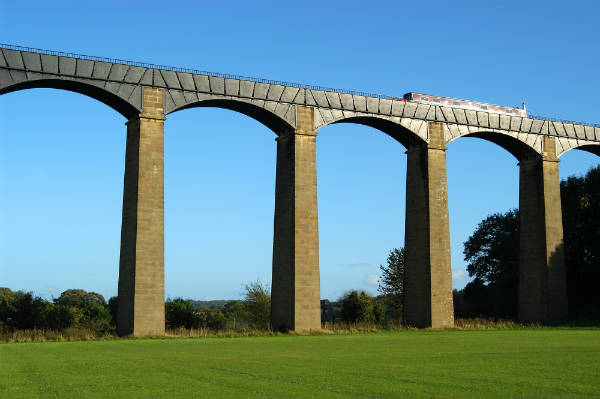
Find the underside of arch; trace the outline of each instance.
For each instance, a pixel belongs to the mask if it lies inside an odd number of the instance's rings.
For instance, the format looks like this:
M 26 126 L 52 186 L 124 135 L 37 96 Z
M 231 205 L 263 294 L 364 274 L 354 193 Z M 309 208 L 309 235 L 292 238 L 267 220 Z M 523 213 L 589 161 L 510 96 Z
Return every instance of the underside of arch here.
M 32 80 L 18 83 L 4 88 L 0 90 L 0 95 L 21 90 L 39 88 L 48 88 L 64 90 L 78 93 L 95 99 L 107 105 L 128 119 L 132 118 L 140 114 L 140 110 L 122 98 L 100 87 L 73 80 L 53 79 L 41 79 L 39 80 Z
M 415 133 L 397 123 L 385 119 L 374 117 L 349 117 L 334 122 L 331 124 L 348 123 L 353 123 L 368 126 L 374 128 L 383 132 L 402 144 L 406 148 L 413 148 L 411 147 L 426 145 L 426 141 Z
M 539 157 L 540 154 L 533 148 L 524 142 L 505 134 L 494 132 L 477 132 L 461 136 L 456 138 L 465 137 L 473 137 L 489 141 L 501 147 L 513 155 L 518 161 Z
M 270 129 L 278 135 L 286 134 L 294 130 L 294 127 L 286 121 L 274 113 L 263 108 L 246 102 L 226 99 L 213 99 L 211 100 L 206 100 L 189 104 L 173 110 L 169 114 L 182 110 L 199 107 L 213 107 L 226 109 L 238 112 L 258 121 Z
M 596 144 L 589 144 L 576 147 L 573 149 L 589 152 L 598 156 L 600 156 L 600 143 Z

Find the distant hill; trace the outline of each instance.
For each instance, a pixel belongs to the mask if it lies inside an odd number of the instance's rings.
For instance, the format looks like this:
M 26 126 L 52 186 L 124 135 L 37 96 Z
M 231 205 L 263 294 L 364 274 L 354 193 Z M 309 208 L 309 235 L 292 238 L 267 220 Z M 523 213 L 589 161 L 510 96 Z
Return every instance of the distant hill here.
M 193 303 L 196 310 L 213 309 L 217 309 L 222 311 L 224 306 L 228 303 L 230 302 L 234 302 L 236 300 L 216 300 L 208 301 L 192 300 Z

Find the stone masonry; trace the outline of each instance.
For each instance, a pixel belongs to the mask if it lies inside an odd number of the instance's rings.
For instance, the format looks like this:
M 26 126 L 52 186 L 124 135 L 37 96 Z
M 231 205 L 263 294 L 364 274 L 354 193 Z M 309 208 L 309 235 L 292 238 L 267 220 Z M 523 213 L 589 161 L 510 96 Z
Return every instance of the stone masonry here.
M 118 333 L 122 335 L 146 336 L 151 335 L 163 335 L 165 326 L 164 315 L 164 229 L 163 124 L 165 118 L 163 112 L 163 98 L 164 94 L 162 89 L 143 88 L 143 113 L 127 122 L 127 139 L 125 169 L 121 249 L 119 276 L 119 290 Z
M 520 164 L 520 196 L 519 200 L 521 233 L 520 240 L 519 299 L 519 319 L 525 322 L 548 321 L 555 322 L 564 320 L 567 315 L 567 302 L 560 189 L 558 171 L 558 159 L 556 155 L 556 145 L 554 137 L 544 137 L 544 155 L 532 159 L 522 160 Z
M 320 329 L 320 298 L 318 226 L 316 158 L 316 133 L 313 129 L 314 108 L 297 107 L 298 128 L 293 132 L 279 136 L 277 140 L 277 160 L 274 235 L 272 285 L 272 306 L 271 325 L 274 330 L 291 330 L 302 331 Z
M 429 122 L 429 145 L 410 148 L 407 152 L 408 163 L 407 170 L 405 243 L 406 255 L 404 318 L 407 324 L 419 327 L 432 327 L 439 328 L 454 326 L 450 251 L 445 148 L 444 143 L 444 130 L 442 124 Z

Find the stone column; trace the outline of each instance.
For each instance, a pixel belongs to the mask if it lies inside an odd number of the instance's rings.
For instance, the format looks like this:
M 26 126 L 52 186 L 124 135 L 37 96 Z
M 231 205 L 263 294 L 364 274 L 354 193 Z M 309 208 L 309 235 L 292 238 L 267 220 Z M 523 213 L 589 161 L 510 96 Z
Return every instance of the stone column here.
M 429 122 L 429 144 L 407 149 L 407 170 L 405 244 L 406 256 L 404 313 L 405 324 L 421 327 L 441 328 L 454 326 L 449 231 L 449 222 L 447 192 L 446 163 L 443 124 Z
M 520 191 L 519 196 L 520 220 L 519 314 L 519 319 L 524 322 L 556 322 L 566 319 L 568 313 L 566 288 L 561 201 L 555 138 L 546 136 L 543 140 L 543 154 L 541 158 L 520 160 Z
M 145 87 L 143 91 L 143 113 L 127 122 L 127 135 L 122 222 L 121 247 L 118 294 L 119 300 L 117 327 L 119 335 L 149 336 L 154 335 L 164 335 L 165 328 L 164 311 L 164 197 L 163 152 L 163 124 L 165 119 L 163 109 L 163 90 Z
M 275 203 L 272 291 L 271 325 L 273 330 L 287 330 L 303 331 L 321 328 L 318 229 L 316 160 L 316 133 L 314 129 L 314 108 L 297 106 L 297 130 L 283 133 L 277 139 L 277 159 Z

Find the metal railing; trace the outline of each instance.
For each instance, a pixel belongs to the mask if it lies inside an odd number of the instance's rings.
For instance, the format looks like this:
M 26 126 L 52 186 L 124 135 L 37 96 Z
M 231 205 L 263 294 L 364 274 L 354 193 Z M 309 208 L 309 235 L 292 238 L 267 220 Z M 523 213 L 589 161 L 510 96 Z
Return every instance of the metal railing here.
M 600 123 L 593 123 L 577 121 L 567 120 L 551 117 L 536 115 L 528 114 L 527 117 L 531 119 L 535 119 L 547 121 L 552 122 L 557 122 L 577 125 L 581 125 L 595 127 L 600 128 Z
M 133 66 L 171 71 L 203 75 L 222 78 L 244 80 L 259 83 L 263 83 L 322 91 L 384 99 L 397 100 L 398 97 L 374 93 L 350 90 L 298 83 L 237 75 L 205 71 L 193 69 L 155 64 L 111 58 L 92 56 L 75 53 L 64 52 L 0 43 L 0 48 L 59 56 L 103 62 L 122 64 Z M 600 123 L 593 123 L 567 120 L 551 117 L 527 114 L 527 118 L 542 120 L 552 122 L 559 122 L 600 128 Z
M 259 83 L 265 83 L 313 90 L 333 92 L 343 94 L 358 95 L 386 99 L 393 99 L 394 97 L 380 94 L 351 90 L 339 89 L 328 87 L 298 83 L 245 76 L 241 75 L 228 74 L 178 67 L 155 64 L 111 58 L 92 56 L 75 53 L 64 52 L 0 43 L 0 48 L 4 48 L 14 50 L 32 52 L 50 55 L 61 56 L 103 62 L 122 64 L 133 66 L 164 70 L 187 73 L 204 75 L 223 78 L 243 80 Z

